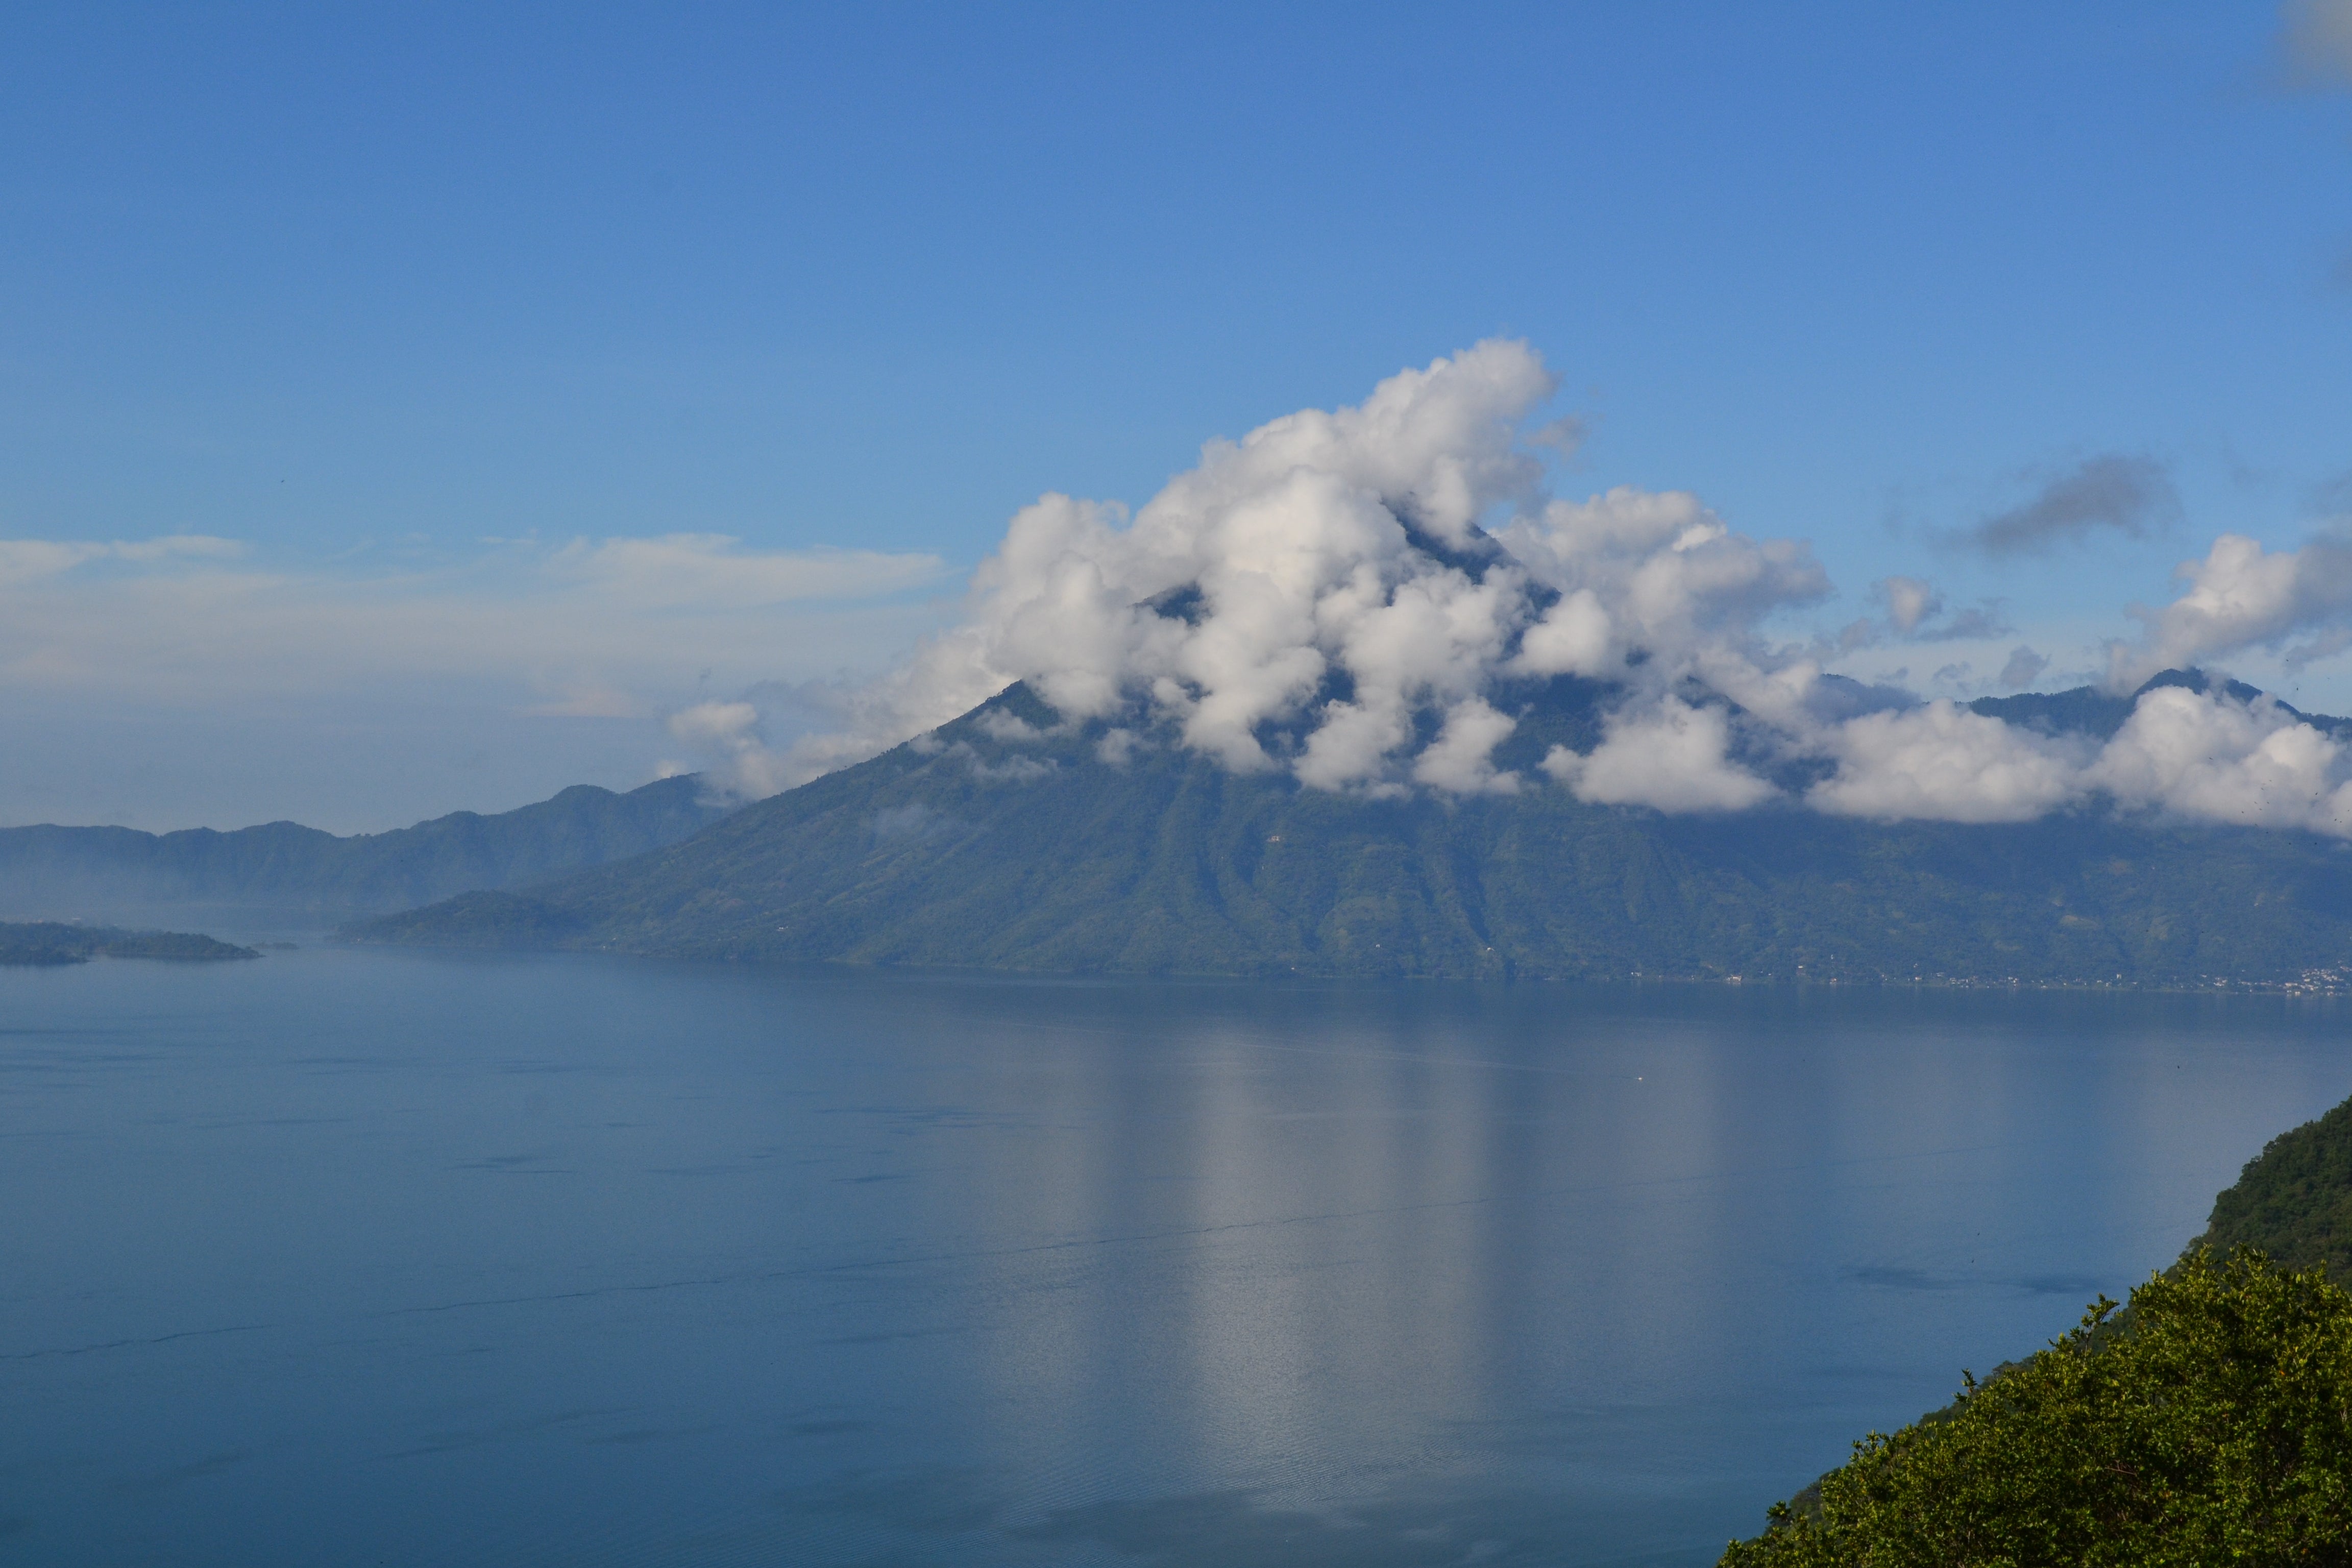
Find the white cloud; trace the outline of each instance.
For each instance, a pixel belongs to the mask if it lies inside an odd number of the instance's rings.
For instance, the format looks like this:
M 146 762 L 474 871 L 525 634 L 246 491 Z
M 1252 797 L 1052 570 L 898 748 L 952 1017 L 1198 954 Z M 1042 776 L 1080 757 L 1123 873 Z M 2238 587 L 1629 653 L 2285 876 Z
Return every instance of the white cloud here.
M 1419 787 L 1460 795 L 1519 787 L 1493 760 L 1531 679 L 1576 675 L 1612 688 L 1601 742 L 1588 756 L 1554 747 L 1542 769 L 1586 801 L 1679 811 L 1745 810 L 1780 793 L 1760 769 L 1817 758 L 1836 768 L 1803 801 L 1831 814 L 1969 822 L 2023 821 L 2106 790 L 2131 803 L 2237 821 L 2232 787 L 2137 783 L 2121 755 L 2095 767 L 2089 743 L 2053 740 L 1945 702 L 1824 679 L 1820 659 L 1850 644 L 1986 640 L 2004 633 L 1995 605 L 1953 614 L 1927 580 L 1894 574 L 1874 585 L 1885 618 L 1857 623 L 1845 642 L 1774 643 L 1767 622 L 1829 596 L 1828 579 L 1803 542 L 1746 537 L 1689 493 L 1617 489 L 1580 500 L 1548 497 L 1514 432 L 1554 384 L 1529 348 L 1490 342 L 1382 384 L 1360 408 L 1289 415 L 1235 442 L 1217 442 L 1140 510 L 1051 494 L 1013 517 L 1002 547 L 975 574 L 966 617 L 882 681 L 834 694 L 840 722 L 791 747 L 775 776 L 797 781 L 923 733 L 1019 679 L 1071 721 L 1108 720 L 1118 726 L 1099 754 L 1123 763 L 1146 736 L 1192 748 L 1240 773 L 1286 769 L 1308 787 L 1389 795 Z M 2175 605 L 2151 613 L 2142 646 L 2115 650 L 2117 680 L 2220 649 L 2279 641 L 2339 621 L 2352 598 L 2352 549 L 2324 542 L 2283 556 L 2225 535 Z M 2214 731 L 2215 765 L 2269 779 L 2302 738 L 2276 742 Z M 1999 676 L 2012 689 L 2041 675 L 2046 658 L 2018 646 Z M 2074 529 L 2095 496 L 2084 479 L 2043 522 Z M 1938 671 L 1948 687 L 1974 680 L 1965 660 Z M 1733 761 L 1734 706 L 1740 714 L 1746 763 Z
M 2128 691 L 2166 668 L 2183 668 L 2254 647 L 2279 648 L 2299 635 L 2314 634 L 2311 642 L 2284 650 L 2290 665 L 2326 656 L 2347 647 L 2346 618 L 2352 614 L 2352 545 L 2332 538 L 2315 539 L 2298 551 L 2266 552 L 2252 538 L 2225 532 L 2216 540 L 2204 560 L 2182 563 L 2176 574 L 2189 587 L 2174 603 L 2156 610 L 2136 605 L 2128 612 L 2145 625 L 2138 643 L 2110 645 L 2107 683 L 2113 690 Z
M 1622 487 L 1580 502 L 1556 500 L 1513 519 L 1496 536 L 1538 581 L 1571 597 L 1589 593 L 1591 607 L 1576 612 L 1575 663 L 1545 662 L 1592 676 L 1622 669 L 1627 655 L 1639 650 L 1645 661 L 1643 680 L 1667 682 L 1710 665 L 1764 660 L 1758 624 L 1774 612 L 1824 598 L 1830 584 L 1806 545 L 1791 541 L 1759 541 L 1739 534 L 1687 492 L 1645 492 Z
M 1601 743 L 1587 755 L 1555 746 L 1541 766 L 1588 804 L 1643 805 L 1662 811 L 1682 813 L 1738 811 L 1757 805 L 1777 794 L 1771 784 L 1728 762 L 1729 727 L 1724 710 L 1715 706 L 1695 706 L 1668 695 L 1645 711 L 1612 717 Z
M 1696 674 L 1739 700 L 1801 701 L 1805 675 L 1781 684 L 1759 627 L 1770 614 L 1824 596 L 1828 582 L 1801 543 L 1744 538 L 1689 495 L 1619 489 L 1579 502 L 1546 499 L 1539 465 L 1513 440 L 1518 424 L 1555 384 L 1538 358 L 1521 343 L 1493 342 L 1385 382 L 1358 408 L 1296 414 L 1203 450 L 1202 461 L 1131 516 L 1116 505 L 1049 495 L 1013 517 L 1002 547 L 976 574 L 966 623 L 929 641 L 892 679 L 845 697 L 842 725 L 793 749 L 800 777 L 855 761 L 930 728 L 1018 679 L 1072 720 L 1118 717 L 1139 706 L 1150 721 L 1238 772 L 1286 768 L 1311 788 L 1389 792 L 1416 784 L 1452 792 L 1510 788 L 1486 759 L 1510 721 L 1492 700 L 1497 680 L 1568 673 L 1626 679 L 1652 697 Z M 1418 750 L 1418 713 L 1445 715 L 1438 738 Z M 1601 770 L 1612 777 L 1644 731 L 1633 730 Z M 1760 786 L 1715 780 L 1710 805 Z M 1475 525 L 1498 511 L 1511 517 L 1490 539 Z
M 516 710 L 544 716 L 646 716 L 709 679 L 738 685 L 795 665 L 813 677 L 857 659 L 878 664 L 935 613 L 891 597 L 941 577 L 945 564 L 933 556 L 839 552 L 758 552 L 718 535 L 676 535 L 652 539 L 494 545 L 468 557 L 370 573 L 352 564 L 299 569 L 260 561 L 229 541 L 183 537 L 116 543 L 30 540 L 0 541 L 0 689 L 193 704 L 345 691 L 429 679 L 505 691 Z
M 1535 675 L 1573 674 L 1591 677 L 1610 673 L 1612 668 L 1612 624 L 1596 592 L 1580 587 L 1559 597 L 1524 635 L 1519 656 L 1512 667 L 1515 670 Z
M 168 827 L 288 816 L 335 829 L 381 829 L 454 808 L 502 809 L 583 781 L 631 788 L 671 746 L 656 717 L 782 674 L 805 680 L 879 668 L 941 619 L 939 606 L 908 592 L 944 574 L 935 557 L 865 552 L 762 551 L 709 535 L 568 542 L 501 542 L 426 558 L 412 546 L 311 565 L 217 539 L 0 540 L 0 741 L 14 755 L 0 821 L 121 819 Z M 747 793 L 769 793 L 782 784 L 756 727 L 736 742 L 709 733 L 698 754 Z M 764 734 L 782 741 L 803 726 L 770 716 Z
M 752 702 L 740 701 L 706 701 L 671 714 L 666 724 L 670 733 L 704 760 L 704 771 L 715 788 L 748 799 L 764 798 L 786 787 L 784 768 L 760 731 L 761 714 Z
M 738 794 L 764 795 L 919 737 L 1023 679 L 1070 723 L 1097 723 L 1096 755 L 1118 766 L 1156 747 L 1185 746 L 1238 772 L 1286 772 L 1307 787 L 1371 795 L 1567 787 L 1587 802 L 1732 812 L 1777 797 L 1792 767 L 1834 766 L 1801 803 L 1833 814 L 1979 822 L 2019 820 L 2104 793 L 2131 807 L 2344 832 L 2336 742 L 2267 710 L 2222 712 L 2197 693 L 2146 705 L 2103 756 L 1944 703 L 1825 677 L 1823 661 L 1872 647 L 2004 636 L 1995 605 L 1954 613 L 1925 578 L 1890 575 L 1874 585 L 1882 611 L 1832 638 L 1781 621 L 1827 599 L 1831 584 L 1805 542 L 1746 536 L 1689 493 L 1619 488 L 1579 500 L 1549 495 L 1529 425 L 1555 382 L 1526 344 L 1495 341 L 1382 382 L 1359 407 L 1293 414 L 1203 453 L 1141 509 L 1049 494 L 1013 516 L 1000 548 L 974 573 L 954 624 L 909 595 L 945 574 L 936 557 L 858 551 L 762 552 L 712 533 L 490 546 L 473 557 L 373 572 L 258 562 L 222 539 L 0 542 L 0 691 L 186 706 L 300 695 L 316 703 L 441 682 L 500 692 L 509 716 L 667 721 L 667 732 Z M 2305 660 L 2352 642 L 2352 545 L 2327 538 L 2287 552 L 2224 534 L 2131 646 L 2111 645 L 2109 679 L 2127 688 L 2156 669 L 2255 647 Z M 1604 693 L 1601 740 L 1587 756 L 1557 748 L 1524 779 L 1494 761 L 1537 684 L 1563 676 Z M 970 761 L 975 776 L 1011 783 L 1053 764 L 1048 752 Z M 2044 656 L 2018 646 L 1998 679 L 2013 688 L 2042 674 Z M 1058 733 L 995 715 L 991 739 L 1024 746 Z M 877 679 L 836 676 L 912 643 L 914 651 Z M 1976 679 L 1964 660 L 1937 672 L 1948 690 Z
M 2129 719 L 2085 776 L 2127 805 L 2158 807 L 2189 817 L 2253 826 L 2304 828 L 2352 837 L 2352 760 L 2339 742 L 2283 712 L 2267 698 L 2250 705 L 2182 688 L 2165 687 L 2143 694 Z
M 1836 775 L 1809 792 L 1808 803 L 1824 811 L 1881 818 L 1986 822 L 2030 820 L 2098 794 L 2128 809 L 2148 809 L 2187 819 L 2316 831 L 2352 837 L 2352 755 L 2339 742 L 2282 710 L 2267 697 L 2249 705 L 2218 695 L 2174 686 L 2144 692 L 2119 732 L 2098 750 L 2081 738 L 2042 736 L 1942 701 L 1910 710 L 1866 715 L 1840 725 L 1826 739 L 1840 764 Z
M 928 643 L 895 677 L 849 699 L 842 728 L 796 747 L 793 764 L 808 777 L 920 733 L 1019 679 L 1069 718 L 1106 717 L 1140 701 L 1190 745 L 1242 772 L 1289 765 L 1307 783 L 1330 789 L 1395 784 L 1407 775 L 1414 710 L 1477 697 L 1534 614 L 1528 574 L 1512 565 L 1449 562 L 1447 552 L 1489 549 L 1473 525 L 1493 508 L 1535 495 L 1541 466 L 1515 444 L 1516 423 L 1553 389 L 1551 375 L 1524 344 L 1496 342 L 1387 380 L 1358 408 L 1300 412 L 1203 449 L 1202 459 L 1131 517 L 1118 506 L 1048 495 L 1013 518 L 1002 548 L 975 574 L 967 624 Z M 1263 731 L 1270 723 L 1302 727 L 1307 738 L 1294 758 L 1269 753 Z M 1436 763 L 1433 776 L 1471 781 L 1484 775 Z
M 1457 703 L 1448 711 L 1439 736 L 1416 758 L 1412 775 L 1418 782 L 1454 794 L 1517 793 L 1520 781 L 1515 773 L 1496 771 L 1491 760 L 1492 751 L 1516 729 L 1516 721 L 1497 711 L 1482 699 L 1471 698 Z
M 1886 819 L 1927 819 L 1978 823 L 2029 821 L 2067 803 L 2080 793 L 2081 748 L 2047 739 L 1941 700 L 1913 710 L 1862 714 L 1832 731 L 1825 743 L 1838 762 L 1837 773 L 1808 792 L 1808 803 L 1827 813 Z

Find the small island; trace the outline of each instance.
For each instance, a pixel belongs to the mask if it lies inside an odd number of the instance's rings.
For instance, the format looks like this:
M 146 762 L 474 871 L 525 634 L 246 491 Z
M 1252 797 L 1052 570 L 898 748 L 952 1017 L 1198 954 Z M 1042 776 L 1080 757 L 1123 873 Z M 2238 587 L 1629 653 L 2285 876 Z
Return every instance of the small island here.
M 45 967 L 85 963 L 95 958 L 140 958 L 185 962 L 212 962 L 257 959 L 262 955 L 257 949 L 222 942 L 205 934 L 146 931 L 142 931 L 52 921 L 0 923 L 0 965 Z

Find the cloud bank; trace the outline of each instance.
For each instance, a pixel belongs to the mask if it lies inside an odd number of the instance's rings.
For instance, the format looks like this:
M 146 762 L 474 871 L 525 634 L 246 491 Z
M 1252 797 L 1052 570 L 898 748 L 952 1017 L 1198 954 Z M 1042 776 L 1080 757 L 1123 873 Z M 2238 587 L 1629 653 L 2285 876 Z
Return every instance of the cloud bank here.
M 1122 764 L 1139 743 L 1186 747 L 1241 773 L 1286 773 L 1308 788 L 1381 796 L 1425 790 L 1454 796 L 1562 787 L 1586 802 L 1676 812 L 1737 812 L 1770 803 L 1874 819 L 2015 823 L 2095 801 L 2196 818 L 2352 832 L 2352 768 L 2336 742 L 2275 706 L 2176 688 L 2149 691 L 2112 742 L 2045 734 L 1958 706 L 1839 679 L 1822 662 L 1838 646 L 1775 637 L 1772 621 L 1828 597 L 1829 579 L 1804 542 L 1744 536 L 1687 492 L 1617 489 L 1580 500 L 1552 496 L 1532 447 L 1554 439 L 1558 426 L 1528 426 L 1556 381 L 1528 345 L 1497 340 L 1388 379 L 1357 407 L 1297 413 L 1203 449 L 1200 462 L 1139 510 L 1051 494 L 1014 516 L 1000 548 L 976 573 L 966 616 L 880 681 L 835 694 L 835 725 L 779 752 L 756 744 L 749 707 L 715 703 L 676 721 L 748 793 L 767 793 L 873 754 L 950 720 L 1019 679 L 1073 725 L 1096 725 L 1103 759 Z M 2169 606 L 2139 610 L 2143 637 L 2110 648 L 2110 683 L 2126 691 L 2158 669 L 2305 637 L 2290 658 L 2336 646 L 2352 602 L 2352 548 L 2324 541 L 2284 553 L 2224 535 Z M 2030 552 L 2100 527 L 2143 532 L 2169 517 L 2170 482 L 2147 459 L 2092 458 L 1971 535 L 1988 552 Z M 1570 676 L 1608 691 L 1600 738 L 1584 752 L 1556 744 L 1535 767 L 1504 768 L 1494 759 L 1549 683 Z M 1874 587 L 1881 617 L 1848 627 L 1843 645 L 2003 634 L 1993 606 L 1952 616 L 1925 580 L 1893 576 Z M 2047 658 L 2019 646 L 2001 672 L 2011 686 L 2032 680 Z
M 760 552 L 719 534 L 675 534 L 656 538 L 493 542 L 464 559 L 289 569 L 256 563 L 236 542 L 195 536 L 109 543 L 0 540 L 0 689 L 203 704 L 225 694 L 308 694 L 388 681 L 441 679 L 493 681 L 512 691 L 520 711 L 595 717 L 648 713 L 713 669 L 733 682 L 755 679 L 783 662 L 813 662 L 813 675 L 840 661 L 820 658 L 827 638 L 879 651 L 919 624 L 898 604 L 876 617 L 871 606 L 941 580 L 947 566 L 935 556 L 842 551 Z M 843 637 L 843 616 L 877 618 L 886 633 Z
M 226 540 L 187 535 L 133 542 L 0 541 L 0 686 L 30 727 L 114 703 L 183 715 L 276 705 L 314 730 L 384 695 L 467 689 L 515 721 L 632 719 L 744 797 L 764 796 L 927 732 L 1021 679 L 1118 766 L 1170 747 L 1338 795 L 1451 797 L 1562 790 L 1589 804 L 1687 814 L 1779 807 L 1876 819 L 2004 823 L 2096 805 L 2352 836 L 2340 742 L 2276 705 L 2173 688 L 2149 691 L 2111 741 L 2056 734 L 1832 674 L 1834 660 L 1857 651 L 2008 637 L 1997 601 L 1956 611 L 1926 578 L 1892 574 L 1871 585 L 1872 613 L 1828 637 L 1799 625 L 1832 590 L 1806 542 L 1742 534 L 1689 492 L 1618 488 L 1582 497 L 1553 494 L 1540 453 L 1573 446 L 1574 423 L 1541 418 L 1556 381 L 1526 344 L 1494 341 L 1388 379 L 1357 407 L 1301 412 L 1217 443 L 1139 510 L 1051 494 L 1016 514 L 950 623 L 921 593 L 948 575 L 937 557 L 860 551 L 761 552 L 721 534 L 487 543 L 468 557 L 287 569 Z M 2326 533 L 2288 551 L 2228 533 L 2183 567 L 2172 603 L 2131 608 L 2139 634 L 2105 648 L 2105 687 L 2128 695 L 2154 673 L 2262 649 L 2296 667 L 2352 646 L 2352 539 Z M 2025 552 L 2095 527 L 2135 529 L 2162 510 L 2162 473 L 2101 458 L 1979 529 L 1985 550 Z M 1573 691 L 1587 715 L 1572 746 L 1528 727 Z M 2040 679 L 2049 657 L 2012 645 L 1997 679 L 2012 689 Z M 822 679 L 845 666 L 873 668 L 912 641 L 916 650 L 877 679 Z
M 0 547 L 0 822 L 132 820 L 144 826 L 230 826 L 282 816 L 346 831 L 400 826 L 439 811 L 516 805 L 583 781 L 629 788 L 651 777 L 659 760 L 704 754 L 662 731 L 662 716 L 782 673 L 803 680 L 882 668 L 941 620 L 946 563 L 929 555 L 854 551 L 767 552 L 720 535 L 682 533 L 644 538 L 486 542 L 455 553 L 406 544 L 301 564 L 226 540 L 191 536 L 110 542 L 13 538 Z M 738 756 L 762 755 L 756 721 Z

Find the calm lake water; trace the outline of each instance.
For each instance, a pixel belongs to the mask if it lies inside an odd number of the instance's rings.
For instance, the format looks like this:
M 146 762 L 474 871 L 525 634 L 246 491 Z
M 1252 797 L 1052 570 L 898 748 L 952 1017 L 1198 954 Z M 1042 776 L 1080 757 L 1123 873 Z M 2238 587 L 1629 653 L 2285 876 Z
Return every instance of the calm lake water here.
M 470 1564 L 1112 1565 L 1199 1568 L 1706 1563 L 1870 1428 L 1898 1424 L 2170 1259 L 2264 1140 L 2352 1093 L 2346 1012 L 2322 1001 L 1697 989 L 1034 983 L 812 974 L 572 958 L 471 959 L 320 950 L 211 968 L 106 962 L 64 972 L 0 971 L 0 1564 Z

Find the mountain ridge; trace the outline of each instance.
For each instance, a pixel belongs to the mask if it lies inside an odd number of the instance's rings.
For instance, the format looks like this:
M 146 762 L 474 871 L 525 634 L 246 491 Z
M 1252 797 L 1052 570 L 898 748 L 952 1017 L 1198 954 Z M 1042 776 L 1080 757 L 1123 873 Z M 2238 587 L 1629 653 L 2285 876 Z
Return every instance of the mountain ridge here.
M 458 812 L 381 834 L 338 836 L 288 821 L 226 831 L 194 827 L 159 835 L 124 827 L 41 825 L 0 829 L 0 914 L 111 917 L 119 911 L 243 906 L 325 925 L 365 914 L 428 903 L 465 890 L 535 881 L 674 843 L 717 820 L 732 807 L 709 801 L 698 775 L 681 775 L 621 794 L 584 784 L 505 814 Z
M 929 735 L 751 806 L 678 844 L 541 884 L 467 897 L 352 927 L 361 942 L 593 949 L 738 961 L 808 961 L 1067 973 L 2110 984 L 2331 984 L 2352 971 L 2352 847 L 2306 833 L 2268 828 L 2175 826 L 2079 810 L 2018 824 L 1880 823 L 1782 805 L 1712 817 L 1585 805 L 1550 786 L 1507 795 L 1381 799 L 1304 789 L 1284 773 L 1234 773 L 1196 752 L 1163 745 L 1118 757 L 1108 721 L 1069 725 L 1019 683 Z M 1526 766 L 1551 740 L 1597 732 L 1601 688 L 1559 684 L 1497 765 Z

